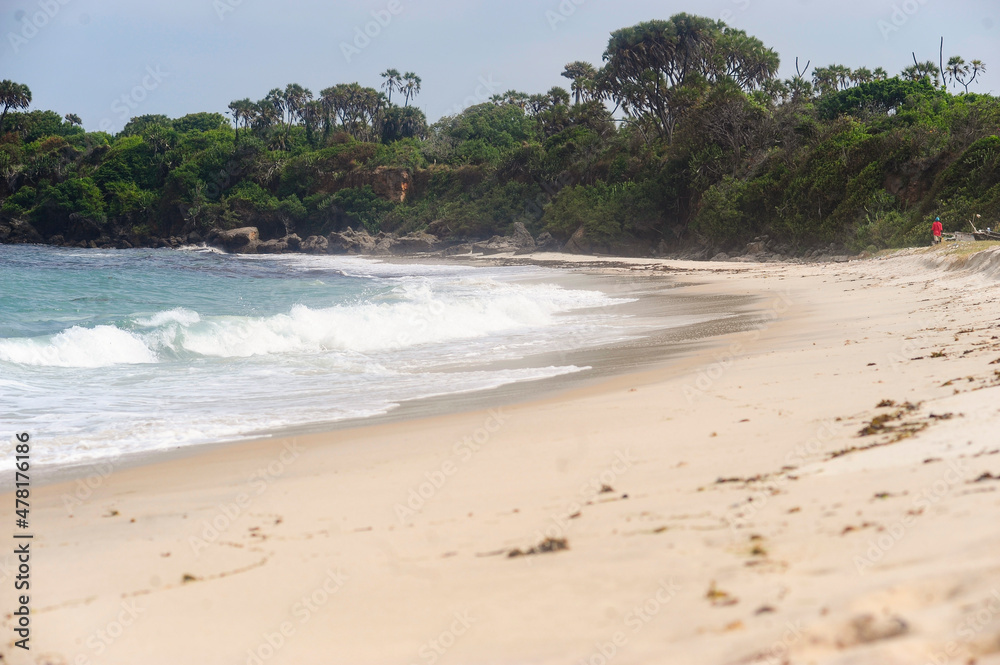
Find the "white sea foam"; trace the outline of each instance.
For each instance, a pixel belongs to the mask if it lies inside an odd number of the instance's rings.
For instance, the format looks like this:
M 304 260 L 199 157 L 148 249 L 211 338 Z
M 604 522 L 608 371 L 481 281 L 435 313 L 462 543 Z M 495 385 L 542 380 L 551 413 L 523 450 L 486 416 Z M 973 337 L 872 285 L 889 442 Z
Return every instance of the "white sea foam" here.
M 99 288 L 80 289 L 61 267 L 67 262 L 119 276 L 122 254 L 112 253 L 94 265 L 93 254 L 38 250 L 57 266 L 67 294 L 63 303 L 47 292 L 7 329 L 27 329 L 64 324 L 47 335 L 0 338 L 0 410 L 25 431 L 45 433 L 36 458 L 41 464 L 74 464 L 130 453 L 256 436 L 284 428 L 308 427 L 389 412 L 407 400 L 486 389 L 583 370 L 569 364 L 511 368 L 513 360 L 603 343 L 630 335 L 602 307 L 622 302 L 595 291 L 574 290 L 543 283 L 550 273 L 538 268 L 484 268 L 382 264 L 354 257 L 299 256 L 253 257 L 157 251 L 149 264 L 128 265 L 142 281 L 99 280 Z M 93 310 L 81 311 L 80 294 L 98 296 Z M 0 441 L 0 473 L 10 459 L 8 442 Z M 159 308 L 137 305 L 136 288 L 151 302 L 169 303 Z
M 602 304 L 610 300 L 598 292 L 568 290 L 549 285 L 513 285 L 488 279 L 462 280 L 444 292 L 437 292 L 427 280 L 406 282 L 396 288 L 390 301 L 347 304 L 326 308 L 312 308 L 302 305 L 291 306 L 290 312 L 263 317 L 229 316 L 204 317 L 188 308 L 177 308 L 134 318 L 135 332 L 110 325 L 88 328 L 74 327 L 51 337 L 0 339 L 0 359 L 25 365 L 75 367 L 99 367 L 120 364 L 150 363 L 178 355 L 223 358 L 242 358 L 280 354 L 339 352 L 356 353 L 385 352 L 438 343 L 479 338 L 520 330 L 553 326 L 556 313 Z
M 0 339 L 0 360 L 24 365 L 37 366 L 92 368 L 123 364 L 155 363 L 157 359 L 155 353 L 135 334 L 110 325 L 102 325 L 92 328 L 75 326 L 55 335 L 42 337 Z
M 184 308 L 175 308 L 170 310 L 155 313 L 152 316 L 136 319 L 137 324 L 144 327 L 158 327 L 173 323 L 189 326 L 199 322 L 201 317 L 198 313 Z

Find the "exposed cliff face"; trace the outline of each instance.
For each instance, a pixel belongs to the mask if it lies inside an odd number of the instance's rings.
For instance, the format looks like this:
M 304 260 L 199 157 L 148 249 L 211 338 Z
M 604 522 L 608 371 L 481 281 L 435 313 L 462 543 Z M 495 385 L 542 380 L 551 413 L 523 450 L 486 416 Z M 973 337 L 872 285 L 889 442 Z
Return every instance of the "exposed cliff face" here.
M 412 177 L 409 171 L 405 169 L 381 166 L 372 170 L 364 169 L 355 170 L 344 173 L 325 173 L 321 180 L 323 188 L 331 193 L 341 189 L 370 186 L 378 196 L 397 203 L 403 203 L 411 189 Z

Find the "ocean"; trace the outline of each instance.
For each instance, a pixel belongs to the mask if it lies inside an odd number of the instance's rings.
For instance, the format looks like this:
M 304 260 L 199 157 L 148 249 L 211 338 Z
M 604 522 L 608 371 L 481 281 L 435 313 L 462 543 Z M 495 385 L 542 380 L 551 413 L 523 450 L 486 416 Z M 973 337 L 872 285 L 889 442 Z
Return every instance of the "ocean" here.
M 11 434 L 23 431 L 32 434 L 34 465 L 74 465 L 126 455 L 222 441 L 247 439 L 391 412 L 405 401 L 486 389 L 584 371 L 588 368 L 551 360 L 561 352 L 620 341 L 635 335 L 610 308 L 627 301 L 595 290 L 568 288 L 557 283 L 555 270 L 537 267 L 481 267 L 384 263 L 361 257 L 286 255 L 229 255 L 205 248 L 101 251 L 31 246 L 0 246 L 0 406 L 5 432 L 0 442 L 0 469 L 13 465 Z

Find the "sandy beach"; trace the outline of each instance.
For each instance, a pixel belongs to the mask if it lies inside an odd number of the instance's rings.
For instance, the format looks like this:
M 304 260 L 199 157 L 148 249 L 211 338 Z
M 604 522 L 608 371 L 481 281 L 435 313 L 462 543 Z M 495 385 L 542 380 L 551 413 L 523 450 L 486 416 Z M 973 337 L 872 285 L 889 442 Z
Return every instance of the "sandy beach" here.
M 670 272 L 681 295 L 753 297 L 754 327 L 711 338 L 652 367 L 519 403 L 304 436 L 237 444 L 134 468 L 96 467 L 86 478 L 32 489 L 31 651 L 14 648 L 13 616 L 4 608 L 0 662 L 15 664 L 457 664 L 846 664 L 1000 663 L 1000 249 L 968 257 L 952 246 L 840 263 L 813 264 L 601 259 L 548 253 L 518 258 L 638 278 Z M 7 599 L 17 567 L 8 547 L 0 574 Z M 4 524 L 13 524 L 13 495 L 0 496 Z

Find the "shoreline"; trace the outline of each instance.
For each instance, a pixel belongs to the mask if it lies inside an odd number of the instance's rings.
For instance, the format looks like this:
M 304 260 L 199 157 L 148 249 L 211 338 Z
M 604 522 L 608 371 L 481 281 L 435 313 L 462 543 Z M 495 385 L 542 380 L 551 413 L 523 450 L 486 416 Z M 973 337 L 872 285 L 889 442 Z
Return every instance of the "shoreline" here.
M 718 336 L 667 363 L 497 409 L 472 410 L 311 435 L 238 444 L 113 473 L 76 504 L 64 502 L 73 485 L 51 485 L 33 491 L 37 581 L 32 608 L 39 647 L 70 662 L 80 655 L 95 663 L 174 663 L 193 652 L 208 662 L 326 663 L 347 662 L 561 663 L 613 658 L 616 663 L 925 662 L 937 657 L 1000 663 L 1000 606 L 965 635 L 1000 586 L 996 513 L 1000 500 L 1000 379 L 989 364 L 1000 354 L 1000 284 L 980 277 L 998 261 L 941 259 L 942 252 L 905 252 L 892 257 L 839 264 L 803 265 L 620 260 L 654 274 L 660 266 L 695 270 L 694 292 L 759 295 L 765 326 Z M 124 603 L 132 603 L 136 617 L 107 641 Z M 565 542 L 567 549 L 531 554 L 548 539 Z M 27 662 L 4 641 L 0 650 L 11 663 Z
M 585 367 L 581 370 L 542 379 L 517 380 L 495 387 L 406 399 L 384 413 L 300 425 L 248 434 L 232 439 L 185 444 L 167 449 L 156 449 L 102 457 L 76 463 L 35 465 L 35 487 L 84 479 L 110 466 L 118 470 L 139 467 L 175 459 L 188 459 L 204 452 L 256 442 L 339 431 L 499 406 L 523 403 L 597 384 L 609 377 L 633 371 L 638 367 L 657 367 L 686 352 L 688 346 L 707 343 L 722 331 L 735 330 L 753 325 L 752 297 L 708 298 L 683 294 L 685 288 L 692 285 L 678 280 L 685 272 L 641 277 L 641 285 L 618 264 L 603 269 L 582 268 L 555 269 L 551 278 L 533 277 L 529 280 L 553 283 L 565 288 L 599 291 L 612 297 L 633 300 L 606 307 L 609 315 L 628 319 L 632 337 L 627 340 L 531 355 L 515 360 L 495 361 L 469 368 L 480 371 L 542 367 L 553 365 Z M 450 261 L 436 257 L 427 257 L 423 263 L 434 265 L 452 263 L 474 266 L 497 266 L 495 261 Z M 707 320 L 668 326 L 669 319 L 700 317 Z M 12 490 L 12 481 L 4 477 L 0 482 L 0 493 Z M 391 262 L 404 265 L 411 262 L 399 260 Z M 532 265 L 551 268 L 539 262 Z M 654 323 L 666 326 L 658 330 Z

